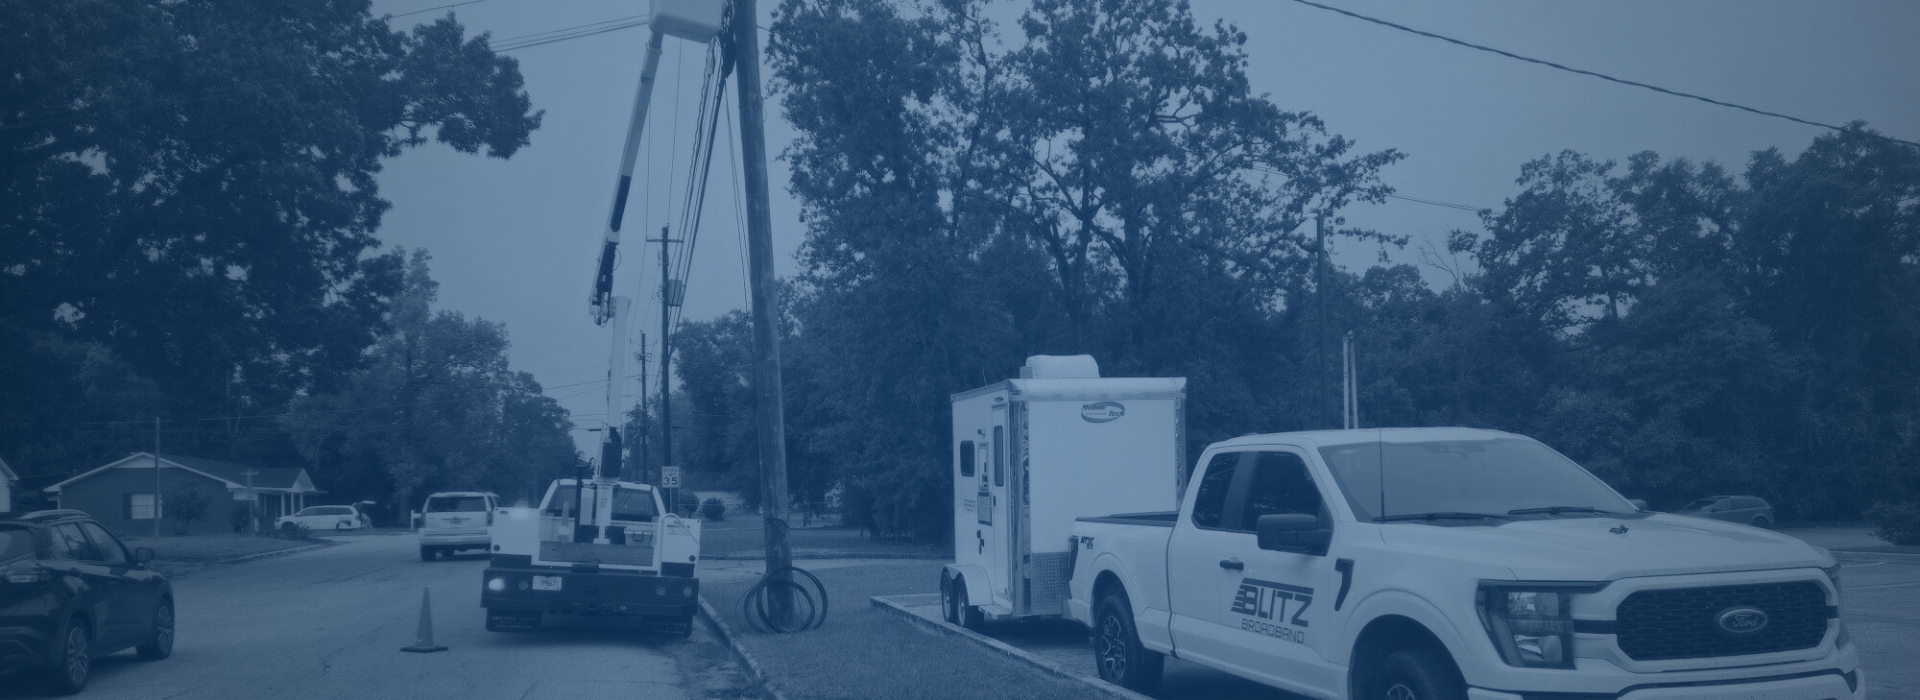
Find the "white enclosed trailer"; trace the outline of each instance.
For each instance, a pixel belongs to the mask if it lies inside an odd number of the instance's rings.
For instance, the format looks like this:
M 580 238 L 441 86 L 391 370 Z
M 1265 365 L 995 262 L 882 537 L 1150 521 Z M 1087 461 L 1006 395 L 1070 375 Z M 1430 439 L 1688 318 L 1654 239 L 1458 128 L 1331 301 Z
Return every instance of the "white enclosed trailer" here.
M 940 588 L 948 621 L 975 627 L 987 618 L 1064 615 L 1071 571 L 1069 537 L 1075 518 L 1175 509 L 1185 475 L 1184 378 L 1102 378 L 1092 356 L 1030 356 L 1019 377 L 952 396 L 955 562 L 943 569 Z

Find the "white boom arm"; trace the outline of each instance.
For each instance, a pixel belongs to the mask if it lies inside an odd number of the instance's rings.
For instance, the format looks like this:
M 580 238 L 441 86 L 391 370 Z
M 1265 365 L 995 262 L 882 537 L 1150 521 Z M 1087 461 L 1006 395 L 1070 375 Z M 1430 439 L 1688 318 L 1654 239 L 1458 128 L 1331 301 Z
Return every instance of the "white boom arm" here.
M 614 314 L 608 305 L 612 293 L 613 269 L 634 168 L 658 70 L 664 37 L 657 28 L 650 32 L 640 81 L 636 94 L 623 149 L 614 201 L 608 219 L 590 301 L 593 316 L 596 324 L 603 324 Z

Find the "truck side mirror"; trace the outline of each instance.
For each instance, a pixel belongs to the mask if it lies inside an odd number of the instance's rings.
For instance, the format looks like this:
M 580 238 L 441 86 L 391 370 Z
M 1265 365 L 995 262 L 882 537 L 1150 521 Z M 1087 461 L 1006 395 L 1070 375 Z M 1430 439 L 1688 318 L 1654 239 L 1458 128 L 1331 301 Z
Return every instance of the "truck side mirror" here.
M 1644 511 L 1649 510 L 1648 502 L 1642 499 L 1628 499 L 1630 504 L 1639 510 Z
M 1259 549 L 1265 550 L 1317 554 L 1324 554 L 1331 541 L 1332 530 L 1321 528 L 1318 516 L 1299 514 L 1272 514 L 1260 516 L 1257 521 L 1256 532 Z

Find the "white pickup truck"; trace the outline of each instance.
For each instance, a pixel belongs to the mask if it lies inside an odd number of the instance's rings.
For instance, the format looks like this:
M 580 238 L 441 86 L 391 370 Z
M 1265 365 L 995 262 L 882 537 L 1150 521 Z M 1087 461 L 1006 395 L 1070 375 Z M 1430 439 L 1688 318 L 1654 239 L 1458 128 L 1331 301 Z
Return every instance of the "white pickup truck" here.
M 1312 697 L 1378 700 L 1722 700 L 1859 700 L 1866 696 L 1855 647 L 1839 617 L 1839 570 L 1831 554 L 1787 536 L 1743 525 L 1646 512 L 1562 455 L 1527 437 L 1486 430 L 1435 428 L 1307 432 L 1249 436 L 1214 444 L 1203 453 L 1175 512 L 1081 518 L 1074 525 L 1068 614 L 1089 627 L 1100 676 L 1139 691 L 1156 686 L 1167 655 Z

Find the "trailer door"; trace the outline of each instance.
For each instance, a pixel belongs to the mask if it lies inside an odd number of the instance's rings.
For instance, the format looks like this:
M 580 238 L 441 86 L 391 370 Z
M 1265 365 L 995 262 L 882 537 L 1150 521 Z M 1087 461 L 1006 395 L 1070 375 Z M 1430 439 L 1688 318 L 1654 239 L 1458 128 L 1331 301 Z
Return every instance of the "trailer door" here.
M 1007 403 L 993 405 L 989 433 L 988 455 L 990 476 L 988 486 L 995 517 L 990 525 L 983 526 L 988 529 L 987 540 L 989 579 L 994 588 L 995 603 L 1013 610 L 1014 602 L 1011 559 L 1018 551 L 1013 540 L 1015 529 L 1016 513 L 1009 495 L 1008 413 Z

